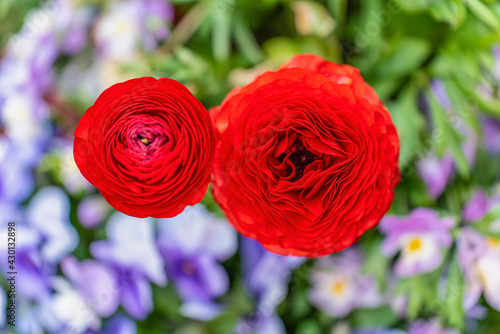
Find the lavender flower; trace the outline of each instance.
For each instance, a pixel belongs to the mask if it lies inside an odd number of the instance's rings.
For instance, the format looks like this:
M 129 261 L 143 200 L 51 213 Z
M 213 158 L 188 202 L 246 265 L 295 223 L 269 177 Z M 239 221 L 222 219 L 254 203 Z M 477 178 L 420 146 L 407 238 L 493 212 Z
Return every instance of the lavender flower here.
M 173 8 L 168 2 L 157 0 L 137 1 L 139 0 L 128 0 L 121 2 L 116 2 L 111 5 L 108 12 L 100 18 L 95 28 L 95 37 L 101 57 L 109 59 L 120 60 L 131 60 L 137 57 L 138 48 L 137 47 L 139 43 L 143 42 L 143 47 L 150 51 L 154 50 L 157 45 L 157 41 L 166 38 L 169 32 L 166 22 L 173 20 Z
M 3 289 L 0 289 L 0 309 L 5 310 L 7 309 L 7 299 L 6 294 Z M 5 326 L 6 322 L 6 312 L 2 312 L 0 315 L 0 327 L 1 327 Z
M 495 65 L 494 69 L 493 74 L 496 79 L 500 81 L 500 46 L 498 43 L 493 49 L 493 54 L 495 61 Z
M 63 2 L 57 1 L 56 9 L 53 13 L 54 19 L 54 29 L 59 37 L 58 44 L 62 53 L 69 55 L 74 55 L 82 51 L 88 42 L 88 32 L 93 16 L 93 8 L 89 6 L 77 6 L 73 1 L 65 1 Z
M 425 184 L 429 195 L 433 198 L 437 198 L 443 193 L 451 179 L 454 177 L 454 163 L 452 155 L 449 153 L 445 154 L 440 160 L 432 150 L 427 156 L 418 161 L 417 165 L 418 173 Z
M 444 328 L 435 320 L 427 321 L 419 320 L 412 323 L 408 331 L 408 334 L 459 334 L 459 330 L 449 329 Z
M 168 276 L 175 284 L 179 294 L 186 304 L 183 307 L 183 315 L 202 320 L 207 320 L 214 317 L 220 311 L 220 307 L 214 304 L 213 300 L 227 292 L 229 282 L 227 274 L 219 262 L 226 260 L 234 254 L 237 247 L 236 234 L 227 222 L 216 218 L 201 205 L 188 207 L 179 215 L 173 218 L 159 219 L 159 229 L 158 246 L 164 259 Z
M 379 225 L 381 232 L 387 236 L 382 245 L 382 252 L 387 256 L 394 256 L 397 252 L 402 251 L 395 265 L 395 274 L 399 277 L 407 277 L 432 271 L 438 267 L 442 261 L 442 251 L 452 245 L 452 238 L 449 232 L 455 223 L 453 218 L 448 217 L 440 218 L 436 212 L 430 209 L 424 208 L 418 208 L 413 211 L 406 217 L 400 217 L 392 215 L 385 216 Z
M 9 206 L 16 205 L 24 200 L 33 192 L 34 182 L 31 172 L 30 164 L 26 162 L 27 156 L 21 156 L 20 151 L 5 138 L 0 138 L 0 202 L 2 205 Z M 0 211 L 7 214 L 7 209 Z M 22 153 L 29 153 L 25 151 Z
M 363 260 L 361 253 L 356 248 L 350 248 L 337 255 L 331 256 L 318 261 L 319 268 L 314 271 L 310 279 L 312 287 L 308 297 L 311 303 L 324 312 L 334 317 L 343 317 L 350 313 L 354 308 L 367 308 L 378 307 L 384 303 L 384 298 L 380 293 L 373 277 L 360 274 Z
M 500 206 L 500 197 L 496 196 L 490 198 L 484 191 L 479 190 L 475 192 L 471 199 L 465 204 L 463 211 L 463 217 L 464 221 L 469 223 L 474 222 L 481 220 L 484 216 L 494 208 Z
M 107 223 L 106 228 L 108 240 L 104 241 L 95 241 L 91 243 L 90 248 L 91 253 L 95 258 L 113 268 L 121 303 L 125 310 L 136 319 L 144 319 L 153 309 L 151 288 L 149 281 L 161 286 L 165 285 L 167 281 L 163 266 L 163 262 L 155 245 L 154 227 L 152 219 L 138 219 L 116 212 Z
M 349 333 L 353 334 L 404 334 L 407 332 L 397 329 L 387 329 L 377 328 L 375 329 L 366 329 L 356 330 Z M 435 334 L 434 333 L 428 333 L 425 334 Z
M 483 143 L 487 151 L 491 154 L 496 155 L 500 154 L 500 121 L 495 118 L 487 116 L 483 116 L 481 119 L 483 130 Z
M 100 194 L 84 198 L 79 204 L 77 212 L 78 218 L 81 224 L 87 228 L 95 228 L 99 226 L 103 221 L 106 216 L 111 210 L 109 205 L 102 196 Z

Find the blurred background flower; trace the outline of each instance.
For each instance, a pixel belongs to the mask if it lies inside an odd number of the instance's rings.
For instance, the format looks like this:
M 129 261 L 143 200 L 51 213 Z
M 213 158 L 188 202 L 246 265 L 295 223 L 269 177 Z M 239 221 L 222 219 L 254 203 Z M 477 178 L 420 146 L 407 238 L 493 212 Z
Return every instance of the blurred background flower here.
M 6 311 L 0 314 L 0 332 L 115 334 L 152 333 L 292 333 L 296 334 L 349 333 L 497 333 L 500 323 L 500 3 L 493 1 L 316 0 L 312 1 L 188 0 L 74 0 L 24 1 L 3 0 L 0 7 L 0 250 L 5 255 L 0 263 L 2 273 L 8 273 L 7 248 L 8 222 L 16 222 L 16 327 L 9 326 Z M 117 82 L 139 76 L 170 77 L 182 82 L 209 108 L 218 105 L 235 84 L 242 85 L 266 70 L 274 69 L 297 53 L 313 53 L 330 60 L 359 67 L 365 80 L 373 86 L 392 114 L 401 142 L 400 166 L 403 174 L 390 212 L 377 228 L 364 235 L 354 247 L 318 260 L 278 256 L 263 249 L 257 242 L 236 235 L 208 192 L 202 203 L 171 219 L 137 219 L 115 212 L 79 172 L 73 160 L 73 131 L 80 117 L 104 89 Z M 1 275 L 0 308 L 5 310 L 10 302 L 8 277 Z

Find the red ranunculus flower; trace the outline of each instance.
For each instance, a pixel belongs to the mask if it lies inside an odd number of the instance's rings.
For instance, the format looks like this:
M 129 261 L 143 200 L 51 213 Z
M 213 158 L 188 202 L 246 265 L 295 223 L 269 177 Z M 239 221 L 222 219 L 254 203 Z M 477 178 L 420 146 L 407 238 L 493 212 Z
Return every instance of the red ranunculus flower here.
M 183 85 L 172 79 L 157 79 L 145 77 L 116 84 L 104 91 L 82 117 L 75 131 L 74 154 L 75 160 L 81 172 L 101 193 L 111 206 L 126 214 L 137 217 L 172 217 L 180 213 L 188 205 L 193 205 L 201 201 L 206 192 L 210 179 L 209 173 L 213 157 L 215 142 L 212 123 L 209 115 L 204 107 Z
M 368 229 L 374 227 L 390 207 L 394 194 L 394 189 L 400 178 L 398 167 L 399 144 L 397 133 L 390 116 L 372 88 L 365 83 L 355 68 L 326 61 L 314 55 L 302 55 L 294 58 L 275 72 L 266 72 L 244 87 L 234 89 L 219 106 L 210 111 L 219 136 L 212 173 L 213 194 L 230 221 L 240 233 L 259 241 L 269 250 L 279 254 L 313 257 L 323 256 L 350 246 Z

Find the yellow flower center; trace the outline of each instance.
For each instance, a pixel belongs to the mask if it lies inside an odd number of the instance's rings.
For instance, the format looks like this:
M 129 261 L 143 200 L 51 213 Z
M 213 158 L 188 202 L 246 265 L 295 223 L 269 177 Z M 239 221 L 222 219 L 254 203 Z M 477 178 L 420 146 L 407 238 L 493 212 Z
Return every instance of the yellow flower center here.
M 420 238 L 416 237 L 417 238 L 413 238 L 408 245 L 408 248 L 410 252 L 414 252 L 419 250 L 422 246 L 422 242 Z
M 346 280 L 338 280 L 340 281 L 335 281 L 331 286 L 331 290 L 335 295 L 339 295 L 344 293 L 346 288 L 347 284 Z
M 500 239 L 493 237 L 488 237 L 487 240 L 488 246 L 492 248 L 496 248 L 500 247 Z

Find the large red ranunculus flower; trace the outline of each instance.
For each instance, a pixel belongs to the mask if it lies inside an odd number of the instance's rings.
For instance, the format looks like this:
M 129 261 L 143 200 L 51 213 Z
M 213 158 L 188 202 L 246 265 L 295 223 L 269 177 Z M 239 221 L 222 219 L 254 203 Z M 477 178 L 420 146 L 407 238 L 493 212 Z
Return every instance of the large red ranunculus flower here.
M 260 242 L 269 250 L 280 254 L 313 257 L 323 256 L 350 246 L 368 229 L 374 227 L 388 210 L 394 197 L 394 189 L 400 178 L 398 166 L 399 144 L 397 133 L 390 116 L 372 88 L 364 82 L 357 69 L 347 65 L 339 65 L 312 55 L 299 55 L 275 72 L 266 72 L 244 87 L 234 89 L 219 106 L 210 111 L 218 134 L 218 138 L 212 174 L 213 194 L 230 221 L 239 232 Z
M 180 83 L 171 79 L 155 79 L 148 76 L 116 84 L 105 90 L 82 117 L 75 131 L 74 154 L 76 163 L 84 177 L 97 188 L 110 205 L 121 212 L 136 217 L 172 217 L 180 213 L 188 205 L 193 205 L 201 201 L 206 192 L 210 179 L 210 171 L 215 145 L 213 126 L 209 114 L 201 103 Z

